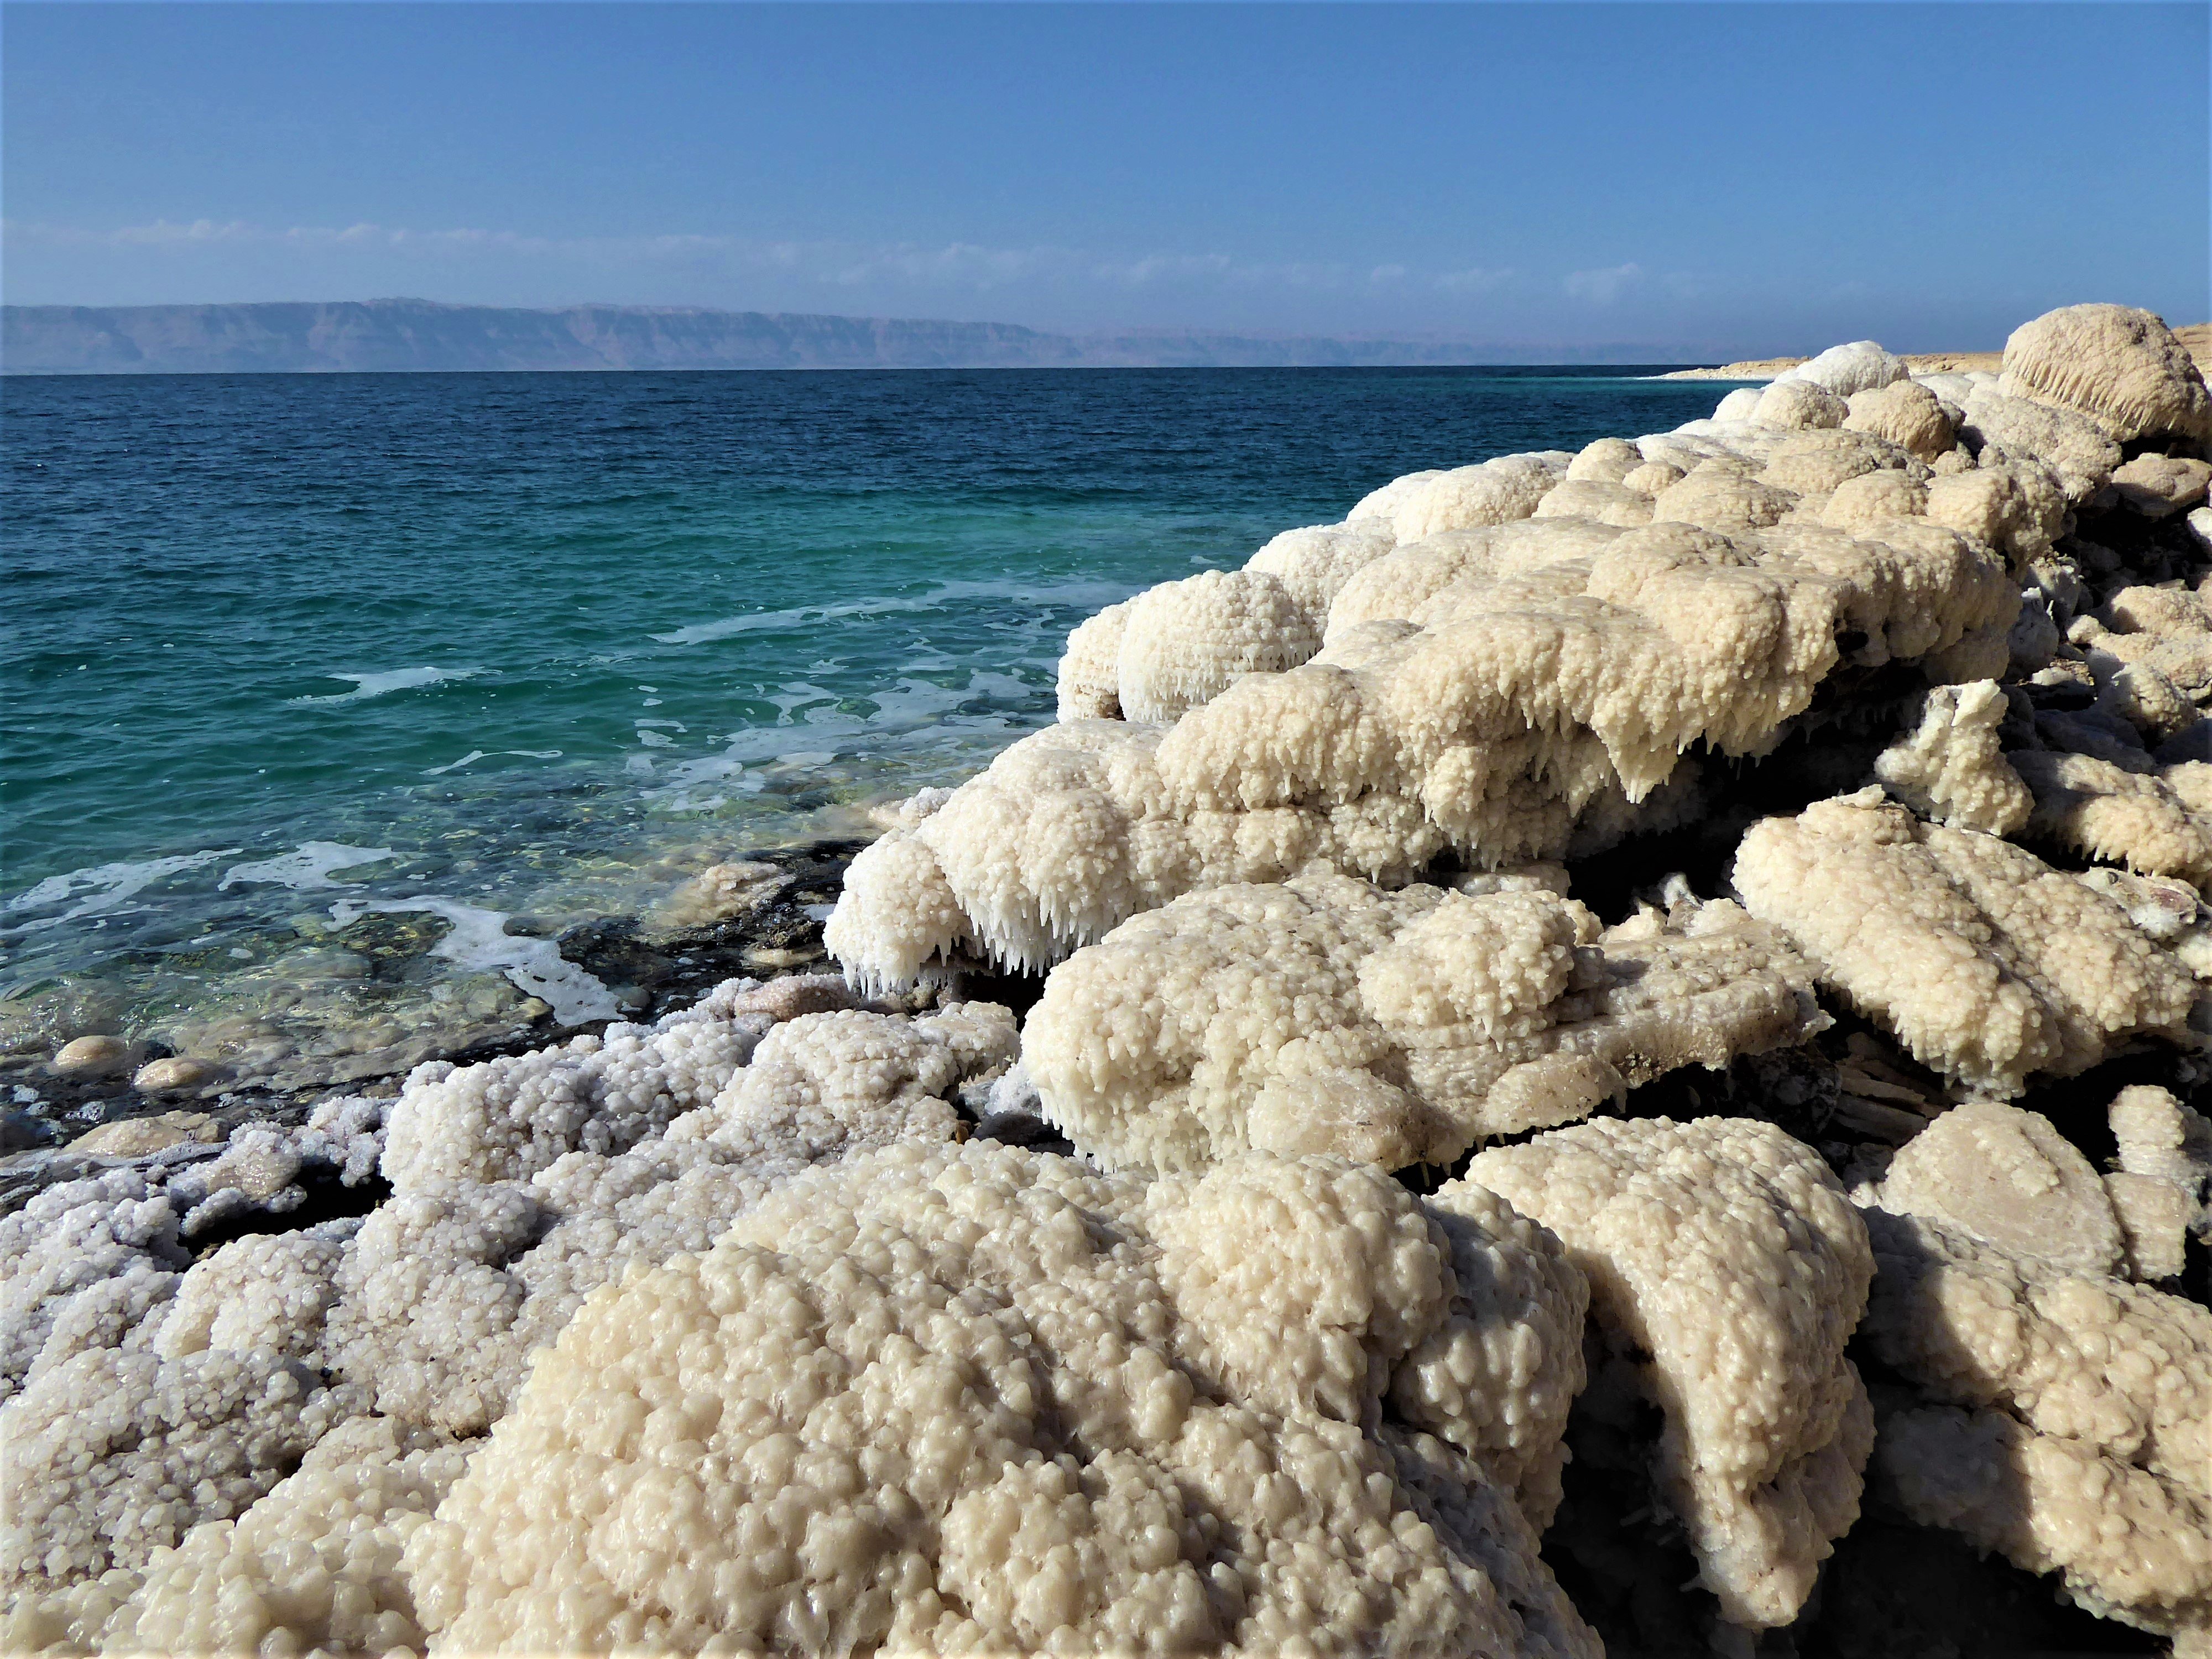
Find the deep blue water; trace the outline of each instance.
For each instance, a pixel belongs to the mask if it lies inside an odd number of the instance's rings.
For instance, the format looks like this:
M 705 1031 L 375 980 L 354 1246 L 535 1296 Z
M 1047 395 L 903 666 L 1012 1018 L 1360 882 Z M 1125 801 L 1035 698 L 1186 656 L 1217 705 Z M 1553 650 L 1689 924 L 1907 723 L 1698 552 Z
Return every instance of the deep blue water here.
M 267 969 L 299 942 L 298 916 L 340 901 L 422 897 L 552 919 L 635 908 L 712 851 L 852 826 L 860 804 L 963 775 L 1051 714 L 1053 665 L 1069 626 L 1150 582 L 1241 562 L 1279 529 L 1339 519 L 1360 495 L 1404 471 L 1664 428 L 1710 411 L 1721 387 L 1634 379 L 1635 369 L 1389 369 L 15 378 L 0 385 L 5 765 L 0 775 L 0 1023 L 91 984 L 140 1025 L 218 994 L 227 973 Z M 311 842 L 386 854 L 356 867 Z

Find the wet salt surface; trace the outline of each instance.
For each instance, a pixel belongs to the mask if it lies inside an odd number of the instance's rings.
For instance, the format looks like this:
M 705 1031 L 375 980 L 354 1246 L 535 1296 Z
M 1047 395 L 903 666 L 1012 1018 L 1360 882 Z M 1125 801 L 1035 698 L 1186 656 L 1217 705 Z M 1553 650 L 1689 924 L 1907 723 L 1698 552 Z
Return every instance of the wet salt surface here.
M 0 663 L 10 760 L 0 781 L 0 1051 L 33 1066 L 72 1035 L 107 1030 L 289 1087 L 344 1081 L 440 1046 L 522 1036 L 636 1003 L 638 989 L 562 955 L 562 934 L 596 918 L 641 917 L 703 867 L 769 847 L 866 833 L 866 805 L 963 777 L 1053 714 L 1053 667 L 1070 626 L 1152 581 L 1241 562 L 1279 529 L 1339 518 L 1361 494 L 1404 471 L 1670 426 L 1711 410 L 1717 388 L 1567 371 L 1425 370 L 716 374 L 126 377 L 11 380 L 0 534 L 9 568 Z

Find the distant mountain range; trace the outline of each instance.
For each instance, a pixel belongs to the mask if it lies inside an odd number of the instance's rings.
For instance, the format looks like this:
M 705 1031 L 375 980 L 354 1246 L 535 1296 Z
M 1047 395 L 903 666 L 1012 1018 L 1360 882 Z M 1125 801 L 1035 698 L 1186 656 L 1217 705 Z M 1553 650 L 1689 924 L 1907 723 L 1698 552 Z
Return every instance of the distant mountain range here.
M 1004 324 L 599 305 L 549 309 L 443 305 L 416 299 L 359 301 L 120 307 L 7 306 L 0 308 L 0 374 L 862 368 L 985 367 L 1142 367 L 1344 366 L 1648 361 L 1651 350 L 1631 346 L 1527 346 L 1416 335 L 1307 336 L 1193 331 L 1055 333 Z

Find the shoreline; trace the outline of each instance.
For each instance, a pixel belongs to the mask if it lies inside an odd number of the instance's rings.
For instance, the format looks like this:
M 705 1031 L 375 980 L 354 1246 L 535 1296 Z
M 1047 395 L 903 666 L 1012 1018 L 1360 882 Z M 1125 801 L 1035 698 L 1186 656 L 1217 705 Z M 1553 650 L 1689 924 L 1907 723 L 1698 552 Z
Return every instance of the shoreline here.
M 1650 378 L 1671 381 L 1714 380 L 1752 383 L 1771 380 L 1813 360 L 1809 356 L 1735 361 L 1723 365 L 1679 369 Z M 1898 354 L 1912 374 L 2000 373 L 2003 351 L 1996 350 Z M 2212 323 L 2200 323 L 2176 327 L 2172 332 L 2185 346 L 2201 373 L 2212 379 Z
M 1719 366 L 1680 369 L 1651 378 L 1674 381 L 1713 380 L 1749 382 L 1769 381 L 1811 361 L 1809 356 L 1740 361 Z M 1899 354 L 1913 374 L 1998 372 L 2002 365 L 2002 351 Z

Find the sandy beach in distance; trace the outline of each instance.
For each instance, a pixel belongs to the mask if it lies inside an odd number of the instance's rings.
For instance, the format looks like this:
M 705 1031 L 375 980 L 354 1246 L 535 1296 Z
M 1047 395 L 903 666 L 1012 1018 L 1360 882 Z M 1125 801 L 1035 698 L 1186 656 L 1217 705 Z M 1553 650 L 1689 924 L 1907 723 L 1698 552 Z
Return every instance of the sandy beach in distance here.
M 1770 380 L 1809 360 L 1806 357 L 1776 357 L 1755 360 L 1742 360 L 1719 366 L 1677 370 L 1656 378 L 1670 380 Z M 2001 369 L 2002 355 L 2001 351 L 1902 354 L 1904 362 L 1916 374 L 1984 372 L 1994 374 Z M 2212 322 L 2175 328 L 2175 336 L 2186 346 L 2200 370 L 2212 369 Z

